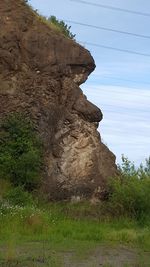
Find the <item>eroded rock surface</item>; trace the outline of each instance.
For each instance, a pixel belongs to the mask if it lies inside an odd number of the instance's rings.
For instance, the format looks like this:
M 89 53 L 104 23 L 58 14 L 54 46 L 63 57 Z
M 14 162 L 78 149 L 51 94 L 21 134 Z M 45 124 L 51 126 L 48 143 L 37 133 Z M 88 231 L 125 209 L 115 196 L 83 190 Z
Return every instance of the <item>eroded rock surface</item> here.
M 45 162 L 42 189 L 49 199 L 60 199 L 71 198 L 74 196 L 91 198 L 95 196 L 101 198 L 108 177 L 116 174 L 115 156 L 109 150 L 101 141 L 100 135 L 97 130 L 98 124 L 102 119 L 102 113 L 99 108 L 88 101 L 79 86 L 87 79 L 89 74 L 94 70 L 95 66 L 94 60 L 88 51 L 75 42 L 54 31 L 41 21 L 37 15 L 21 0 L 3 0 L 0 4 L 0 112 L 0 118 L 12 112 L 23 112 L 33 120 L 44 144 Z

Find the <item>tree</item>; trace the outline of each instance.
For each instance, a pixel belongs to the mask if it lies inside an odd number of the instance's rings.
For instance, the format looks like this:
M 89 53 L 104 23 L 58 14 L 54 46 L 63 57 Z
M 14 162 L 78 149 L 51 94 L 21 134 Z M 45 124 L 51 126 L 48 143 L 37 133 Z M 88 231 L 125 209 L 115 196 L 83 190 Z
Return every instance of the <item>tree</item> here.
M 42 162 L 42 158 L 41 143 L 34 130 L 34 128 L 30 120 L 25 117 L 21 114 L 17 114 L 10 115 L 0 123 L 0 179 L 8 179 L 13 185 L 18 186 L 24 186 L 26 190 L 31 190 L 37 186 L 40 176 L 40 170 Z

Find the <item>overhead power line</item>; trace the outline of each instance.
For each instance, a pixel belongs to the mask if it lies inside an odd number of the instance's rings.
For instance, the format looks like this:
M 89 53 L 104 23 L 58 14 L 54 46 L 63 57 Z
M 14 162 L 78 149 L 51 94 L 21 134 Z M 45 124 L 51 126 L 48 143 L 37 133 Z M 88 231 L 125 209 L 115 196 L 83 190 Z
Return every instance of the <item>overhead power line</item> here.
M 136 37 L 150 39 L 150 36 L 149 35 L 145 35 L 134 33 L 129 32 L 125 31 L 123 31 L 115 29 L 105 27 L 93 25 L 79 22 L 68 20 L 64 20 L 68 23 L 70 23 L 83 26 L 97 29 L 107 31 L 114 32 L 116 33 L 128 35 Z
M 103 8 L 111 10 L 123 12 L 132 14 L 137 15 L 143 16 L 150 17 L 150 13 L 143 12 L 131 10 L 130 9 L 126 9 L 113 6 L 100 4 L 96 3 L 88 2 L 90 1 L 78 0 L 69 0 L 71 1 L 83 4 L 94 6 Z
M 111 46 L 107 46 L 99 44 L 88 42 L 79 41 L 79 43 L 83 44 L 84 46 L 85 44 L 88 45 L 98 47 L 106 49 L 113 50 L 121 52 L 123 52 L 131 54 L 143 56 L 148 57 L 150 57 L 150 54 L 142 53 L 130 50 L 117 48 Z

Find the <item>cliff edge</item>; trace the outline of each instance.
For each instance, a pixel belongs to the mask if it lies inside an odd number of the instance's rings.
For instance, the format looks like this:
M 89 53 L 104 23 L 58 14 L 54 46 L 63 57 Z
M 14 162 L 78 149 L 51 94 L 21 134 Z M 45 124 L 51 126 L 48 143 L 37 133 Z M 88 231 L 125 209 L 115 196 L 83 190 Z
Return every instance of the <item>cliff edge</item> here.
M 41 190 L 47 195 L 48 199 L 69 199 L 75 196 L 90 198 L 93 197 L 101 198 L 108 177 L 115 175 L 117 170 L 115 162 L 115 156 L 101 141 L 100 135 L 97 130 L 98 124 L 102 119 L 102 113 L 98 107 L 88 101 L 79 86 L 86 80 L 95 67 L 94 60 L 87 50 L 75 42 L 56 32 L 41 21 L 39 16 L 34 13 L 22 0 L 3 0 L 0 4 L 0 108 L 0 119 L 4 118 L 7 114 L 15 112 L 22 112 L 29 116 L 34 123 L 44 145 L 44 162 L 45 160 L 43 179 Z

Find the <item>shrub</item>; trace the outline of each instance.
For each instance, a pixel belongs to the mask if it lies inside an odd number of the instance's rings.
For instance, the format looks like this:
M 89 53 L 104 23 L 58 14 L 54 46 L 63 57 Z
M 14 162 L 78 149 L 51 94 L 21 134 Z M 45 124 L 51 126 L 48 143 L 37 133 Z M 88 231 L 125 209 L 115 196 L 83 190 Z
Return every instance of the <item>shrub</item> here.
M 139 219 L 141 219 L 145 216 L 150 216 L 150 177 L 149 173 L 150 159 L 146 160 L 146 167 L 140 166 L 140 168 L 136 169 L 133 163 L 129 161 L 128 160 L 128 159 L 123 157 L 123 162 L 121 167 L 120 165 L 120 169 L 121 173 L 120 177 L 115 179 L 111 180 L 109 185 L 110 187 L 110 191 L 111 193 L 109 197 L 109 206 L 113 215 L 125 215 Z
M 0 200 L 4 198 L 3 197 L 12 187 L 11 183 L 8 181 L 4 179 L 0 179 Z
M 138 176 L 142 179 L 148 177 L 146 178 L 150 178 L 150 156 L 149 158 L 145 160 L 145 164 L 146 162 L 145 167 L 142 163 L 140 166 L 138 170 Z
M 12 114 L 14 115 L 9 115 L 6 119 L 1 122 L 0 129 L 0 179 L 6 179 L 10 181 L 14 186 L 24 186 L 26 190 L 31 190 L 36 187 L 40 177 L 39 174 L 42 161 L 41 144 L 34 130 L 34 128 L 30 120 L 26 118 L 20 114 Z
M 16 206 L 16 205 L 21 206 L 32 206 L 34 203 L 32 195 L 30 193 L 26 191 L 24 191 L 23 187 L 19 187 L 21 186 L 13 188 L 5 194 L 4 199 L 5 200 L 10 204 Z
M 69 38 L 74 40 L 75 36 L 75 34 L 74 34 L 70 31 L 71 27 L 72 26 L 68 26 L 63 20 L 58 20 L 55 16 L 51 16 L 48 18 L 48 22 L 56 27 L 56 29 L 58 29 L 62 34 L 63 32 L 63 35 Z
M 119 167 L 118 168 L 121 174 L 121 176 L 130 177 L 136 176 L 138 172 L 136 168 L 135 167 L 134 163 L 130 161 L 129 160 L 128 158 L 123 155 L 122 156 L 122 164 L 117 166 Z
M 140 179 L 136 177 L 132 177 L 129 179 L 127 179 L 123 181 L 119 179 L 115 180 L 111 183 L 111 187 L 112 193 L 109 199 L 113 213 L 117 215 L 125 215 L 125 214 L 131 217 L 141 218 L 144 214 L 146 215 L 150 214 L 150 179 L 146 179 L 138 180 Z
M 121 174 L 121 176 L 130 177 L 136 176 L 141 179 L 143 179 L 145 177 L 150 177 L 150 157 L 147 159 L 145 159 L 145 165 L 142 164 L 141 163 L 139 168 L 136 168 L 133 162 L 129 161 L 128 158 L 123 155 L 122 156 L 122 164 L 117 166 L 119 167 L 118 168 Z

